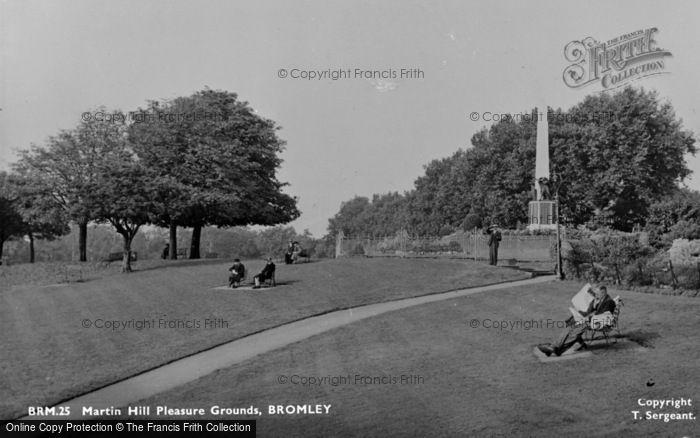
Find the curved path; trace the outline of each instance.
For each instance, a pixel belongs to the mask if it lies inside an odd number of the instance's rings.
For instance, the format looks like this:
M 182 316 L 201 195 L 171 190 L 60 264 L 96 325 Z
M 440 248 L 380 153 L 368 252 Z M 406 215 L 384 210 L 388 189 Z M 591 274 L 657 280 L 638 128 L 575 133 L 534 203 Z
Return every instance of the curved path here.
M 543 276 L 530 279 L 502 283 L 416 297 L 360 306 L 319 315 L 289 323 L 229 342 L 175 361 L 58 404 L 57 406 L 69 406 L 71 415 L 60 419 L 85 419 L 89 416 L 82 416 L 82 407 L 91 406 L 96 409 L 114 407 L 124 407 L 146 398 L 182 385 L 207 375 L 219 369 L 226 368 L 267 352 L 301 341 L 310 337 L 345 325 L 393 311 L 423 304 L 471 295 L 477 293 L 552 281 L 556 276 Z M 41 419 L 37 417 L 25 417 L 21 419 Z

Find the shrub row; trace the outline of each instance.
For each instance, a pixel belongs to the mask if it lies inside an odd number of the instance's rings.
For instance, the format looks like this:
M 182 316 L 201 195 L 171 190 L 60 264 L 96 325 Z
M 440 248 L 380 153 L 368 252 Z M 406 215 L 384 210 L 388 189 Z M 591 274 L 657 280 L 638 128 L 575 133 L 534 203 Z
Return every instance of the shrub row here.
M 625 233 L 608 233 L 606 234 L 594 234 L 574 240 L 568 240 L 563 246 L 563 262 L 562 267 L 566 278 L 598 282 L 608 282 L 629 287 L 638 287 L 700 289 L 700 264 L 673 265 L 667 251 L 657 251 L 645 243 L 641 242 L 638 235 Z

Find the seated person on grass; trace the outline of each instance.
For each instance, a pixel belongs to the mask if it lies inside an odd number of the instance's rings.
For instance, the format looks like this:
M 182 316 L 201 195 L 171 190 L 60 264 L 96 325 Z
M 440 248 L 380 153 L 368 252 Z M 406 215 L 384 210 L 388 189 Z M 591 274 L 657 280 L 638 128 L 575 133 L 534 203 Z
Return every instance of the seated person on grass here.
M 238 258 L 234 260 L 234 263 L 231 268 L 229 268 L 230 275 L 229 276 L 229 287 L 234 288 L 240 286 L 240 282 L 245 278 L 245 269 L 244 265 L 240 261 Z
M 292 249 L 292 253 L 291 258 L 293 263 L 296 263 L 299 258 L 301 252 L 303 251 L 299 242 L 295 241 L 293 243 Z
M 294 242 L 290 240 L 288 244 L 287 250 L 285 254 L 285 264 L 292 264 L 294 260 L 293 261 L 293 256 L 295 247 Z
M 300 244 L 300 243 L 295 241 L 294 243 L 293 241 L 293 251 L 291 257 L 292 263 L 298 263 L 300 258 L 309 258 L 308 253 Z
M 275 265 L 272 260 L 272 258 L 268 258 L 265 266 L 262 271 L 258 274 L 254 276 L 254 288 L 260 288 L 262 283 L 264 283 L 266 280 L 274 278 L 275 270 Z
M 558 340 L 551 344 L 538 345 L 538 349 L 548 356 L 555 354 L 557 357 L 567 350 L 577 342 L 584 346 L 583 335 L 587 328 L 591 317 L 595 315 L 600 315 L 606 312 L 613 313 L 615 308 L 615 301 L 608 296 L 606 286 L 600 286 L 594 291 L 595 299 L 589 303 L 588 310 L 579 313 L 576 317 L 573 315 L 566 321 L 567 325 L 566 331 L 562 333 Z

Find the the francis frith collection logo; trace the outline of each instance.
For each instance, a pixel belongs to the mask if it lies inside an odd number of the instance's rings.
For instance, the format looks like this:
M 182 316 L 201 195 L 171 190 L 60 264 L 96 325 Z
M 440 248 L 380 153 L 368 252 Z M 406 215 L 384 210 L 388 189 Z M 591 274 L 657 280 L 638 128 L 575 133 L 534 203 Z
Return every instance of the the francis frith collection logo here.
M 658 28 L 649 28 L 622 35 L 604 42 L 600 42 L 590 37 L 568 43 L 564 49 L 564 56 L 571 64 L 566 67 L 563 73 L 564 83 L 571 88 L 579 88 L 599 82 L 604 90 L 618 88 L 632 81 L 653 75 L 667 73 L 665 59 L 672 52 L 659 47 L 655 39 Z

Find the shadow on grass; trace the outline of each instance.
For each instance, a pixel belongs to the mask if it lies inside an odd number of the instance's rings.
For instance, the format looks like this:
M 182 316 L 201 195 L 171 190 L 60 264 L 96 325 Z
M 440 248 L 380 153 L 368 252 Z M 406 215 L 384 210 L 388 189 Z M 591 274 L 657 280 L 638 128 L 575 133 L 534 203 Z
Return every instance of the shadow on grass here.
M 654 341 L 661 336 L 655 332 L 651 332 L 640 330 L 636 330 L 626 333 L 624 337 L 637 344 L 643 347 L 648 348 L 654 348 Z
M 299 280 L 287 280 L 283 281 L 276 281 L 276 286 L 271 287 L 273 288 L 279 286 L 284 286 L 296 284 L 302 282 Z
M 258 291 L 269 290 L 273 290 L 277 287 L 293 285 L 302 282 L 299 280 L 288 280 L 284 281 L 277 281 L 274 287 L 266 284 L 261 286 L 262 287 L 255 288 L 253 283 L 244 282 L 239 286 L 234 288 L 227 285 L 222 285 L 213 287 L 212 289 L 221 290 L 233 290 L 231 291 L 240 290 L 254 290 Z
M 657 333 L 653 332 L 647 332 L 640 330 L 630 332 L 610 336 L 609 341 L 606 343 L 605 339 L 601 336 L 589 341 L 585 341 L 587 345 L 586 349 L 592 351 L 602 351 L 609 350 L 614 351 L 619 350 L 623 350 L 631 348 L 654 348 L 653 341 L 661 336 Z
M 138 262 L 132 262 L 132 272 L 141 272 L 176 267 L 198 266 L 219 264 L 226 263 L 226 259 L 185 259 L 181 260 L 168 260 L 161 264 L 142 267 L 138 267 Z
M 286 265 L 303 265 L 321 262 L 323 260 L 319 259 L 311 259 L 307 260 L 301 260 L 294 263 L 286 264 L 283 260 L 279 262 L 279 264 Z

